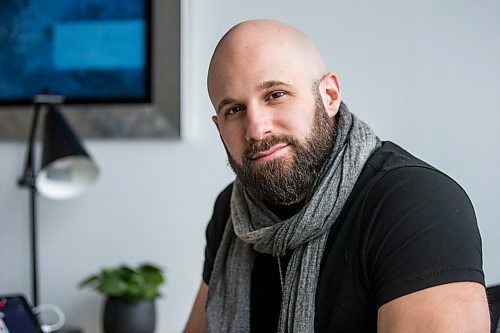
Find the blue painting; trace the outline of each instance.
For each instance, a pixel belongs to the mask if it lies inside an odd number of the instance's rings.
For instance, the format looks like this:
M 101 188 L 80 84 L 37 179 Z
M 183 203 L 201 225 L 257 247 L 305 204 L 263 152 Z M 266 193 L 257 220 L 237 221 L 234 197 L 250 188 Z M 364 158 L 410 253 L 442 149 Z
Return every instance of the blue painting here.
M 46 93 L 63 95 L 67 103 L 108 102 L 146 102 L 150 101 L 149 16 L 149 0 L 3 0 L 0 3 L 0 104 L 28 104 L 35 94 Z

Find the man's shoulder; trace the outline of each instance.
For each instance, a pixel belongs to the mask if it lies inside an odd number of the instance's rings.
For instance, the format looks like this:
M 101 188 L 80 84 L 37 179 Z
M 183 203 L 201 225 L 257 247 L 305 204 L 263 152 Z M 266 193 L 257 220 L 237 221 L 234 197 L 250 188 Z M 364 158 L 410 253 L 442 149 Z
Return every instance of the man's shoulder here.
M 440 192 L 440 187 L 446 184 L 459 191 L 465 192 L 461 186 L 449 175 L 419 158 L 413 155 L 393 142 L 385 141 L 382 145 L 370 158 L 367 162 L 367 166 L 377 175 L 372 178 L 372 187 L 374 186 L 391 183 L 409 182 L 414 181 L 423 184 L 428 190 L 432 189 L 436 191 Z
M 223 231 L 230 214 L 230 204 L 233 186 L 234 182 L 232 182 L 224 188 L 218 195 L 215 202 L 212 217 L 208 226 L 207 231 L 213 234 L 216 234 L 219 240 L 222 236 Z
M 226 186 L 218 195 L 215 202 L 215 207 L 218 208 L 223 209 L 226 207 L 224 206 L 229 206 L 229 204 L 232 193 L 234 182 L 232 182 Z
M 381 148 L 374 153 L 367 163 L 376 173 L 369 185 L 370 190 L 367 193 L 367 199 L 373 199 L 378 205 L 380 200 L 385 201 L 391 198 L 397 199 L 398 202 L 415 200 L 435 196 L 442 198 L 454 198 L 455 201 L 459 195 L 464 203 L 470 204 L 470 200 L 462 187 L 453 179 L 447 174 L 413 155 L 399 146 L 391 142 L 384 142 Z
M 208 284 L 218 248 L 223 236 L 224 230 L 230 215 L 230 200 L 232 191 L 233 183 L 230 183 L 226 188 L 219 193 L 215 202 L 212 216 L 206 228 L 206 238 L 207 242 L 205 250 L 205 260 L 203 272 L 203 281 Z
M 419 166 L 436 169 L 421 159 L 415 156 L 403 148 L 396 144 L 390 141 L 384 141 L 379 149 L 374 152 L 367 162 L 367 165 L 378 171 L 388 171 L 397 168 L 407 166 Z

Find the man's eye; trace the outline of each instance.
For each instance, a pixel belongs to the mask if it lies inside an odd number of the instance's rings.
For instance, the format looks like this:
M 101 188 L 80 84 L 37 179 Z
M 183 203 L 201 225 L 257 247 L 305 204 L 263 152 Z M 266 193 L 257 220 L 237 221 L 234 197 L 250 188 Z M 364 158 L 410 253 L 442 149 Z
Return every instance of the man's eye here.
M 244 110 L 244 107 L 240 105 L 239 105 L 232 107 L 227 110 L 226 113 L 226 114 L 231 115 L 229 114 L 234 114 L 240 112 Z
M 275 92 L 274 92 L 268 95 L 268 100 L 272 100 L 277 99 L 285 95 L 286 93 L 282 91 L 277 91 Z

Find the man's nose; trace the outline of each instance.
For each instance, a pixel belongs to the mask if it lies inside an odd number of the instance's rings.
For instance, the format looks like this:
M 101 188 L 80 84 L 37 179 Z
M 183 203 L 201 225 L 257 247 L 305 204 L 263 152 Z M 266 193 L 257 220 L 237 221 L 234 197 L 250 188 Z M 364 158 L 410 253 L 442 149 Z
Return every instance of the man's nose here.
M 269 111 L 264 108 L 256 106 L 247 106 L 246 115 L 246 130 L 245 137 L 247 141 L 255 140 L 257 141 L 261 140 L 268 135 L 272 133 L 273 129 L 272 120 L 272 116 Z

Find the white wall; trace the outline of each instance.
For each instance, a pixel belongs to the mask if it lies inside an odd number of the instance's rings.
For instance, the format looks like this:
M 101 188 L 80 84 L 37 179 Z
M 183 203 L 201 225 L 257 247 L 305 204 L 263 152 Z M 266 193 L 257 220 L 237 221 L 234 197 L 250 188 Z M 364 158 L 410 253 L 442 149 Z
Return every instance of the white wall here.
M 183 91 L 183 113 L 186 136 L 182 141 L 88 141 L 87 147 L 101 167 L 102 173 L 98 183 L 81 197 L 70 201 L 58 202 L 39 198 L 41 301 L 56 303 L 64 309 L 70 323 L 84 327 L 86 333 L 100 332 L 101 297 L 89 291 L 76 289 L 77 282 L 103 265 L 125 262 L 134 264 L 144 260 L 151 260 L 167 268 L 168 281 L 158 308 L 159 326 L 157 332 L 179 332 L 185 321 L 200 279 L 204 242 L 203 234 L 216 194 L 232 177 L 210 118 L 212 112 L 206 92 L 205 77 L 210 55 L 219 37 L 234 23 L 249 18 L 274 18 L 288 22 L 305 31 L 319 45 L 329 68 L 339 73 L 345 99 L 351 109 L 374 128 L 381 138 L 393 140 L 449 174 L 460 182 L 473 200 L 483 238 L 484 266 L 488 284 L 500 283 L 500 270 L 496 205 L 500 194 L 500 181 L 495 175 L 500 166 L 499 141 L 500 100 L 497 96 L 500 88 L 500 3 L 494 0 L 466 1 L 346 1 L 193 0 L 184 2 Z M 29 295 L 28 191 L 16 187 L 15 180 L 21 171 L 24 155 L 24 143 L 0 143 L 0 293 L 21 291 Z

